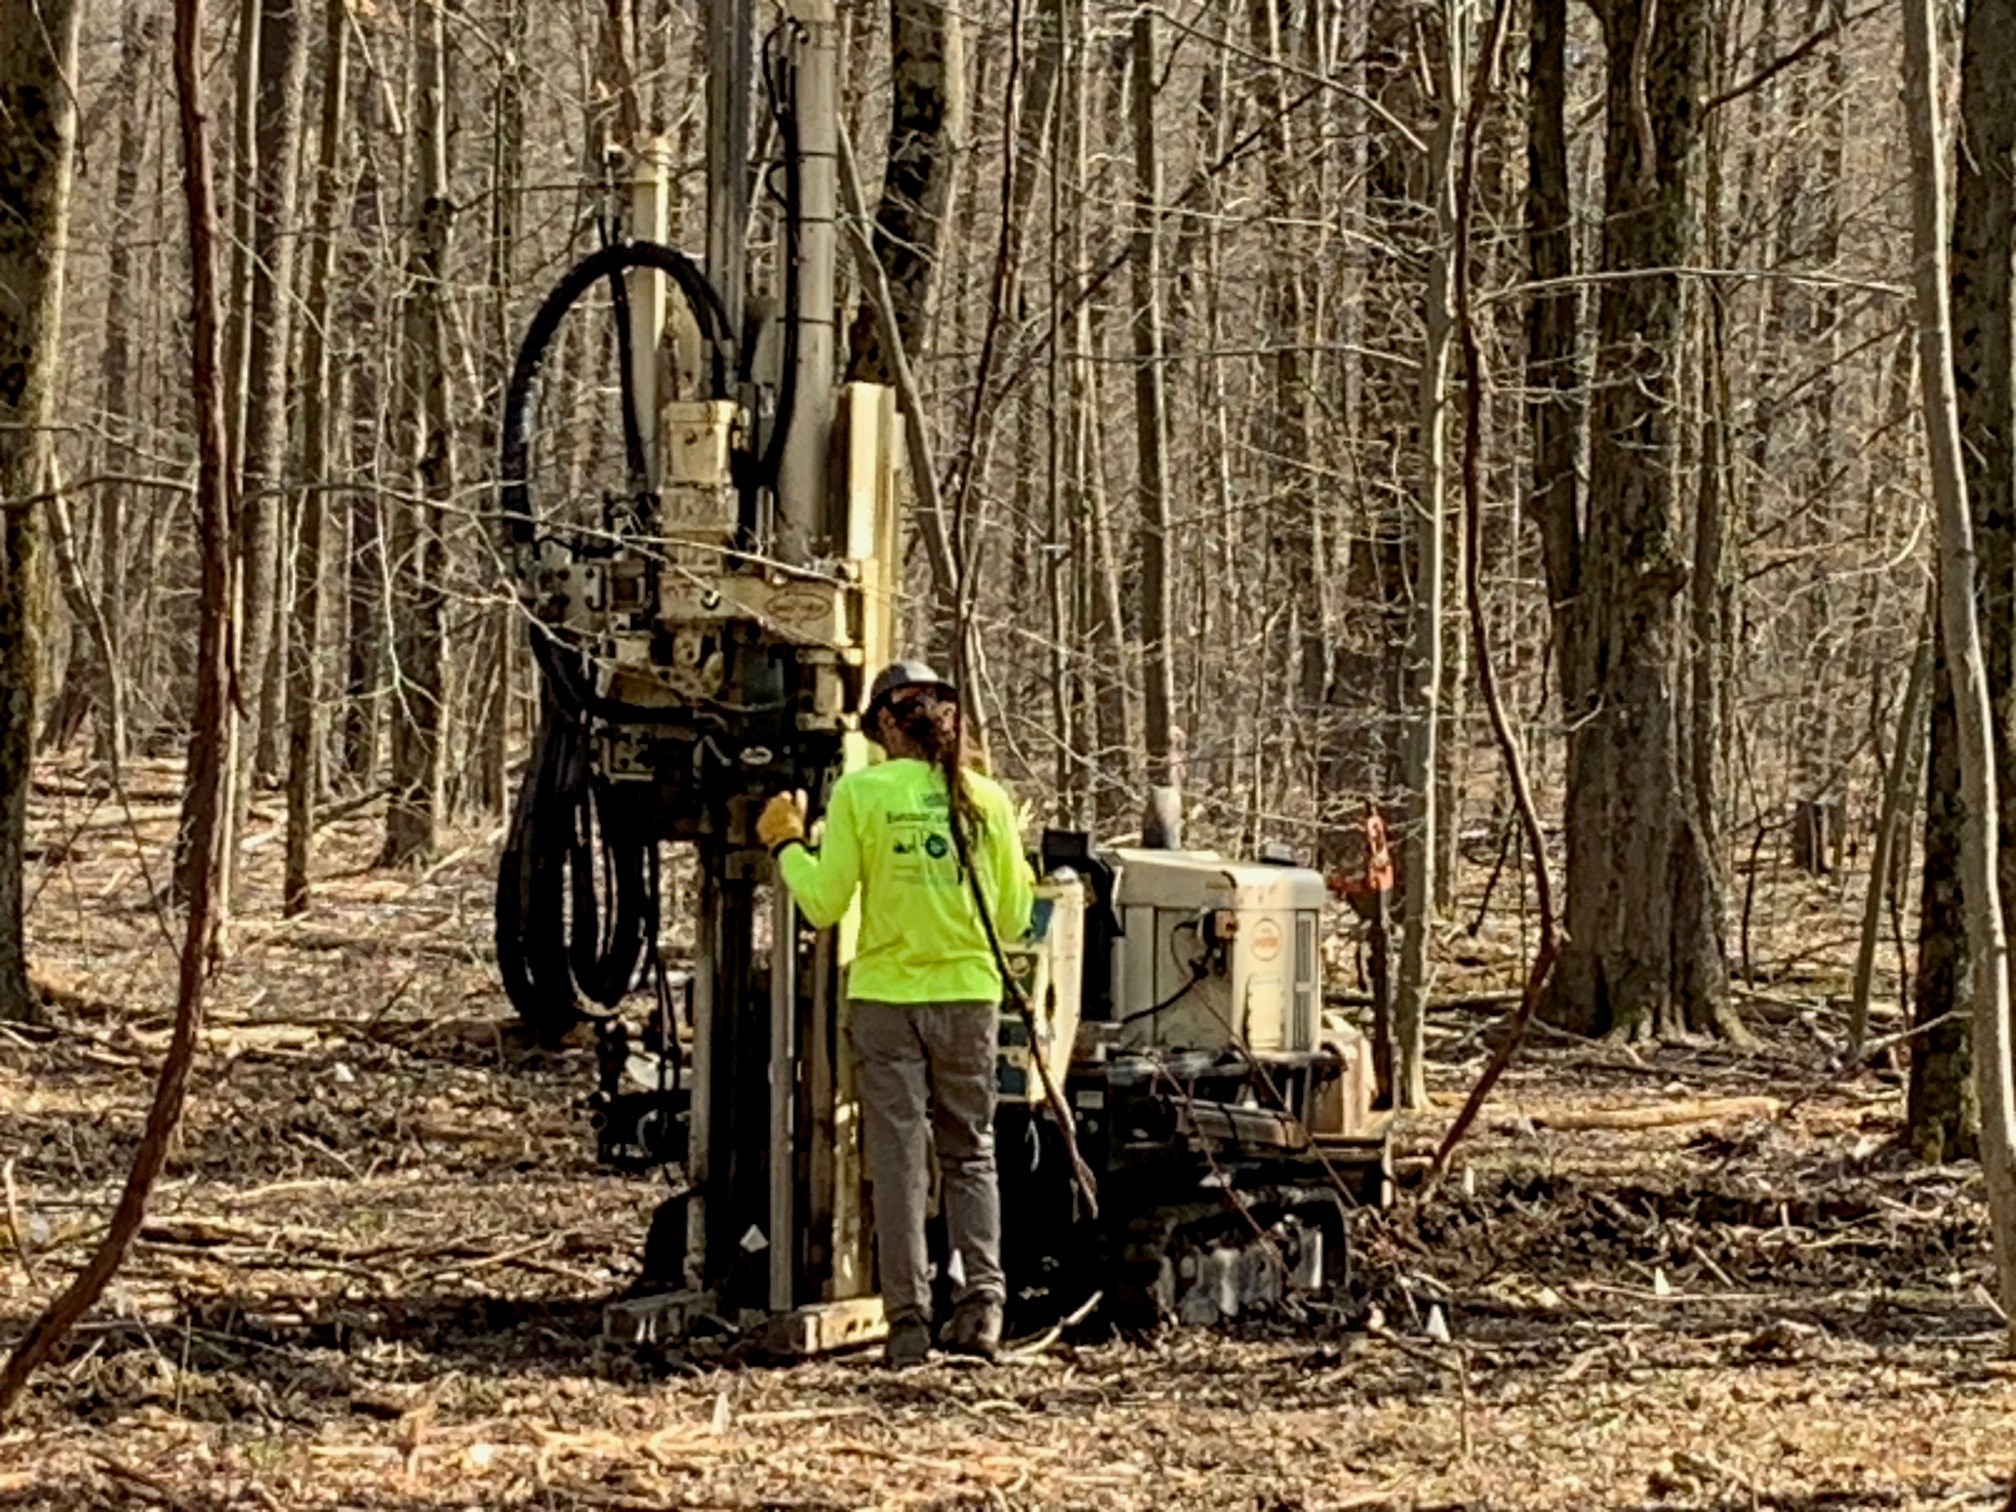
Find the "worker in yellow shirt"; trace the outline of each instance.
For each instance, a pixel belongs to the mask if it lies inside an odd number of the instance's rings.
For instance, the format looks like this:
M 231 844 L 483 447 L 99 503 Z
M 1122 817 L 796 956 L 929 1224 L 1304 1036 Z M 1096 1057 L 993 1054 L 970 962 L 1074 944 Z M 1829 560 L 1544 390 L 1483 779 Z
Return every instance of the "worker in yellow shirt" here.
M 846 988 L 871 1177 L 882 1290 L 890 1326 L 885 1355 L 891 1364 L 918 1364 L 932 1347 L 930 1276 L 925 1234 L 929 1144 L 936 1144 L 956 1304 L 943 1341 L 948 1349 L 992 1359 L 1000 1342 L 1005 1285 L 1000 1262 L 1000 1211 L 993 1138 L 998 1010 L 1003 989 L 997 948 L 1026 934 L 1033 906 L 1033 877 L 1022 851 L 1016 811 L 1003 787 L 964 765 L 957 692 L 922 662 L 896 662 L 873 683 L 864 727 L 891 759 L 843 776 L 832 790 L 819 849 L 807 847 L 805 795 L 780 793 L 763 809 L 757 829 L 803 914 L 818 928 L 838 923 L 859 891 L 861 925 Z

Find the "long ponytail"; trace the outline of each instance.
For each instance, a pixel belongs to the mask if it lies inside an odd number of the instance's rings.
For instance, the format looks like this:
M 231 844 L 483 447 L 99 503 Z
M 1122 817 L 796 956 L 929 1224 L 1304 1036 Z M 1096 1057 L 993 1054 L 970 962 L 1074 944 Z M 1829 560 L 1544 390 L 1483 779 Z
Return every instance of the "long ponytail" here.
M 906 737 L 918 747 L 921 758 L 937 768 L 944 780 L 948 797 L 948 818 L 955 850 L 962 872 L 970 868 L 970 848 L 985 824 L 966 777 L 963 727 L 957 702 L 926 698 L 891 713 Z
M 1072 1172 L 1074 1187 L 1093 1220 L 1099 1216 L 1097 1179 L 1079 1150 L 1074 1115 L 1050 1070 L 1049 1059 L 1039 1048 L 1043 1038 L 1032 1003 L 1004 952 L 978 872 L 972 867 L 971 846 L 985 827 L 965 772 L 962 722 L 956 701 L 921 698 L 898 714 L 891 712 L 923 758 L 939 768 L 947 785 L 949 825 L 960 870 L 994 962 L 1006 1001 L 1012 1004 L 1025 1029 L 1029 1054 L 1062 1137 Z

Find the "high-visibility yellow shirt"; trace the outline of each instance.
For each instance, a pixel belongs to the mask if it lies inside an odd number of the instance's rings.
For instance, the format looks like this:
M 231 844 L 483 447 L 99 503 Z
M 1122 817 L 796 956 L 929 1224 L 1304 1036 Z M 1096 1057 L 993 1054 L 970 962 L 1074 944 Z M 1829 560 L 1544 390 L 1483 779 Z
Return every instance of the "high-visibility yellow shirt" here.
M 859 936 L 846 987 L 849 998 L 889 1003 L 996 1002 L 1003 996 L 999 972 L 957 857 L 949 824 L 947 787 L 941 770 L 919 759 L 896 759 L 848 773 L 833 787 L 818 851 L 792 843 L 778 856 L 781 874 L 807 920 L 822 929 L 840 922 L 859 888 L 862 897 Z M 971 861 L 998 938 L 1004 946 L 1027 933 L 1032 913 L 1034 877 L 1022 852 L 1015 809 L 1003 787 L 970 770 L 964 775 L 981 824 L 966 836 Z

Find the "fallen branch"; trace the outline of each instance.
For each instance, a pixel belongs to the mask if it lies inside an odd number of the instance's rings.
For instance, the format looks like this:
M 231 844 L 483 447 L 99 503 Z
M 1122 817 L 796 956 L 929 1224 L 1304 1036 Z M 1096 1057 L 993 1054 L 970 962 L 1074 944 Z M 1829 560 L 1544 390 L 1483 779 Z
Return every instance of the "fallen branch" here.
M 1427 1007 L 1428 1012 L 1495 1012 L 1516 1007 L 1524 998 L 1524 988 L 1511 988 L 1429 1000 Z M 1323 995 L 1325 1007 L 1373 1007 L 1372 996 L 1364 993 L 1328 992 Z
M 1643 1130 L 1710 1122 L 1739 1117 L 1772 1117 L 1782 1107 L 1779 1099 L 1763 1096 L 1740 1096 L 1736 1097 L 1697 1099 L 1673 1103 L 1563 1111 L 1541 1115 L 1526 1115 L 1535 1126 L 1563 1130 Z
M 128 1465 L 106 1453 L 98 1452 L 92 1455 L 97 1464 L 113 1478 L 124 1483 L 164 1506 L 184 1512 L 191 1506 L 172 1486 L 154 1476 Z
M 1103 1291 L 1095 1291 L 1081 1306 L 1028 1342 L 1016 1345 L 1002 1352 L 1002 1359 L 1012 1361 L 1024 1361 L 1033 1359 L 1045 1352 L 1058 1341 L 1066 1330 L 1083 1322 L 1097 1309 L 1103 1299 Z

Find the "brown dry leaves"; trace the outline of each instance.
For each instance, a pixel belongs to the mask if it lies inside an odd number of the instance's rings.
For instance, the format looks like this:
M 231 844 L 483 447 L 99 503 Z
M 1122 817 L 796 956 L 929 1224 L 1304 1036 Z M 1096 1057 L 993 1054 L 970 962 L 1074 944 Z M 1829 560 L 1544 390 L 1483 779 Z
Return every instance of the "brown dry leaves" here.
M 1973 1173 L 1917 1171 L 1888 1154 L 1899 1092 L 1870 1076 L 1826 1084 L 1823 1059 L 1839 1028 L 1823 975 L 1772 984 L 1756 1053 L 1538 1043 L 1521 1057 L 1434 1208 L 1365 1225 L 1360 1271 L 1390 1339 L 1315 1317 L 1234 1337 L 1190 1333 L 1149 1345 L 1068 1345 L 995 1369 L 942 1363 L 900 1376 L 857 1358 L 779 1369 L 644 1360 L 599 1339 L 600 1303 L 627 1280 L 654 1193 L 594 1169 L 578 1102 L 593 1075 L 587 1050 L 537 1054 L 513 1034 L 488 961 L 488 839 L 467 834 L 455 863 L 417 876 L 370 873 L 371 821 L 333 828 L 312 916 L 278 921 L 276 816 L 262 813 L 185 1136 L 139 1250 L 105 1309 L 0 1438 L 0 1509 L 757 1508 L 1955 1507 L 1999 1505 L 2016 1387 L 1977 1289 L 1985 1274 Z M 59 986 L 55 1037 L 0 1034 L 0 1159 L 13 1161 L 17 1217 L 0 1227 L 0 1342 L 16 1330 L 97 1233 L 133 1142 L 169 1003 L 170 935 L 149 899 L 173 840 L 175 773 L 138 766 L 125 805 L 75 772 L 51 773 L 36 803 L 37 837 L 53 860 L 31 877 L 38 969 Z M 1453 1101 L 1487 1053 L 1492 1018 L 1452 1014 L 1434 1024 L 1438 1090 Z M 1516 970 L 1516 924 L 1495 918 L 1443 983 L 1450 992 L 1502 986 Z M 1784 942 L 1759 929 L 1760 955 L 1798 955 L 1842 914 L 1815 893 L 1783 904 Z M 1409 1132 L 1411 1152 L 1426 1151 L 1446 1111 Z M 1439 1306 L 1454 1342 L 1422 1333 Z M 1661 1127 L 1661 1107 L 1708 1115 Z

